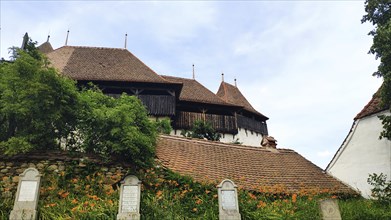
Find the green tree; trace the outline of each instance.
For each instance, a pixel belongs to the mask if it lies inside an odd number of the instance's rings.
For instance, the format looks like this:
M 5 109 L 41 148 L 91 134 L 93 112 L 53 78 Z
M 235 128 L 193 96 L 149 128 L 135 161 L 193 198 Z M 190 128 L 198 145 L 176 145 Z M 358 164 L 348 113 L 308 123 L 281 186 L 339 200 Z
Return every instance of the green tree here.
M 28 44 L 31 51 L 26 52 L 22 50 L 14 48 L 15 61 L 11 62 L 1 62 L 0 68 L 0 149 L 3 153 L 11 155 L 22 152 L 26 152 L 32 149 L 52 149 L 59 146 L 59 139 L 67 136 L 75 128 L 77 115 L 75 108 L 77 104 L 78 96 L 77 90 L 74 81 L 61 77 L 59 77 L 55 69 L 47 67 L 45 60 L 37 51 L 33 52 L 35 56 L 39 56 L 39 59 L 28 54 L 33 51 L 34 43 L 30 40 Z
M 100 90 L 95 88 L 82 91 L 80 96 L 82 105 L 78 129 L 79 136 L 82 141 L 80 148 L 83 151 L 90 153 L 97 153 L 109 159 L 112 156 L 126 160 L 140 166 L 147 166 L 152 164 L 155 155 L 156 133 L 156 129 L 155 124 L 148 119 L 147 112 L 140 100 L 133 96 L 122 94 L 118 99 L 104 95 Z
M 371 47 L 369 52 L 375 55 L 376 59 L 380 59 L 380 64 L 377 71 L 372 74 L 375 76 L 383 78 L 383 83 L 380 91 L 380 95 L 382 102 L 383 107 L 391 108 L 391 2 L 388 0 L 365 0 L 365 10 L 367 14 L 364 15 L 362 19 L 362 23 L 366 22 L 370 22 L 374 25 L 374 29 L 369 32 L 369 35 L 373 36 L 373 43 Z M 391 140 L 391 116 L 384 115 L 379 117 L 381 118 L 384 130 L 381 132 L 380 137 L 383 138 L 383 137 Z
M 10 155 L 29 152 L 33 150 L 62 149 L 100 154 L 107 158 L 115 156 L 128 161 L 134 165 L 143 166 L 152 165 L 155 154 L 156 134 L 156 125 L 148 119 L 147 112 L 140 100 L 135 97 L 123 94 L 118 100 L 105 95 L 95 87 L 79 91 L 76 86 L 76 82 L 58 74 L 54 68 L 49 67 L 47 59 L 35 47 L 35 43 L 29 39 L 23 50 L 13 47 L 13 60 L 9 62 L 0 62 L 0 153 Z

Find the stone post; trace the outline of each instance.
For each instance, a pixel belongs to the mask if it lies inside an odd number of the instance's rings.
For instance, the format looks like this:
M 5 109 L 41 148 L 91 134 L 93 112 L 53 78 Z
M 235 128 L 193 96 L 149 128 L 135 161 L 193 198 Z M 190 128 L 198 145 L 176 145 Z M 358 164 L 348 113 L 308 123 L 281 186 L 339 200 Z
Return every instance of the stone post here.
M 38 203 L 40 184 L 40 178 L 41 176 L 38 171 L 34 168 L 27 168 L 20 176 L 18 186 L 15 198 L 14 206 L 11 212 L 10 216 L 10 220 L 35 220 L 37 217 L 37 212 L 36 210 Z
M 120 194 L 119 209 L 117 216 L 117 220 L 139 220 L 140 218 L 140 204 L 141 186 L 141 182 L 136 176 L 130 175 L 131 176 L 126 176 L 124 180 L 121 182 Z
M 241 220 L 241 216 L 239 212 L 239 206 L 237 192 L 237 187 L 233 182 L 233 181 L 226 179 L 221 182 L 217 187 L 218 187 L 218 191 L 219 211 L 219 220 Z
M 323 199 L 325 200 L 320 200 L 320 206 L 322 217 L 323 220 L 342 220 L 341 215 L 339 209 L 338 203 L 336 199 Z

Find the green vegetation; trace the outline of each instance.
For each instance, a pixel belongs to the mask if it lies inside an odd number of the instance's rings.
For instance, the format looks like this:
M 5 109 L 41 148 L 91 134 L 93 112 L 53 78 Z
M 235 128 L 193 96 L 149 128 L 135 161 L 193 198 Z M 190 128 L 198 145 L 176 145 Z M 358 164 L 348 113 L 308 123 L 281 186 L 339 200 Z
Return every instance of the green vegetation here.
M 152 164 L 155 155 L 156 129 L 154 124 L 148 119 L 147 112 L 140 100 L 133 96 L 123 94 L 117 99 L 104 95 L 100 90 L 96 89 L 83 90 L 80 94 L 80 99 L 83 106 L 80 112 L 81 117 L 79 119 L 77 134 L 80 140 L 84 140 L 80 144 L 76 144 L 74 148 L 87 153 L 96 153 L 108 159 L 113 156 L 121 160 L 131 160 L 133 164 L 144 166 L 148 166 Z
M 374 29 L 368 33 L 373 37 L 373 43 L 370 49 L 369 53 L 374 54 L 376 59 L 380 59 L 380 64 L 377 71 L 372 74 L 375 76 L 383 78 L 383 84 L 380 91 L 380 94 L 383 106 L 391 109 L 391 2 L 388 0 L 366 0 L 365 5 L 365 10 L 367 14 L 363 16 L 361 22 L 370 22 L 374 25 Z M 391 140 L 391 116 L 386 116 L 384 115 L 379 117 L 381 118 L 384 130 L 380 133 L 380 138 L 386 138 Z
M 387 181 L 387 176 L 382 173 L 378 174 L 374 173 L 375 174 L 370 174 L 368 179 L 367 180 L 368 183 L 373 186 L 372 191 L 371 189 L 372 195 L 377 201 L 380 205 L 386 205 L 391 206 L 391 180 Z
M 114 156 L 131 161 L 135 165 L 143 167 L 151 165 L 155 156 L 156 130 L 156 125 L 148 119 L 146 109 L 138 99 L 124 94 L 117 99 L 105 95 L 95 87 L 79 91 L 75 82 L 58 74 L 56 70 L 48 66 L 48 61 L 35 47 L 36 43 L 29 39 L 24 51 L 13 47 L 13 62 L 0 62 L 0 153 L 11 155 L 37 150 L 61 149 L 91 153 L 96 153 L 107 159 Z
M 0 64 L 0 151 L 9 155 L 25 152 L 35 149 L 51 149 L 58 147 L 57 140 L 63 137 L 67 137 L 71 131 L 76 129 L 77 110 L 74 106 L 78 106 L 78 94 L 75 86 L 75 82 L 59 76 L 53 68 L 46 67 L 46 63 L 43 58 L 36 59 L 26 52 L 18 49 L 16 55 L 14 62 Z
M 154 123 L 156 124 L 156 128 L 158 132 L 159 133 L 163 134 L 167 134 L 167 135 L 171 133 L 172 129 L 171 122 L 169 118 L 166 118 L 158 120 Z
M 80 168 L 77 162 L 73 165 L 67 165 L 65 171 L 54 173 L 50 171 L 43 172 L 38 211 L 40 219 L 115 219 L 118 211 L 119 191 L 116 184 L 123 176 L 119 173 L 115 173 L 111 176 L 105 176 L 99 166 L 86 162 L 85 167 Z M 218 219 L 218 211 L 217 182 L 195 182 L 192 178 L 181 176 L 160 166 L 154 168 L 140 169 L 131 172 L 142 180 L 141 209 L 141 219 L 165 219 L 169 220 L 176 219 Z M 317 195 L 316 192 L 305 192 L 298 194 L 286 194 L 279 191 L 262 193 L 243 190 L 239 187 L 238 192 L 240 211 L 243 220 L 250 219 L 321 219 L 318 204 L 320 198 L 337 197 L 327 194 Z M 391 207 L 379 205 L 376 201 L 347 197 L 339 199 L 339 203 L 343 219 L 389 219 L 391 215 Z M 12 208 L 16 189 L 8 188 L 13 179 L 5 176 L 0 185 L 0 202 L 2 206 L 0 213 L 0 219 L 7 219 Z M 7 191 L 10 197 L 2 197 Z
M 205 139 L 213 141 L 219 141 L 221 137 L 221 134 L 220 134 L 214 130 L 210 122 L 205 121 L 201 120 L 196 120 L 193 125 L 190 131 L 182 131 L 181 134 L 186 137 L 197 138 L 201 139 Z

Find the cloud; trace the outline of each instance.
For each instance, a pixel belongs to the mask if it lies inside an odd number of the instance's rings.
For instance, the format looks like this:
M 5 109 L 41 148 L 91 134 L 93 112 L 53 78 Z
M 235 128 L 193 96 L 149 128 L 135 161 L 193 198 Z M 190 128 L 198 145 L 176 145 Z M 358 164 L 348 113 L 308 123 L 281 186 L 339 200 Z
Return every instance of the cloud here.
M 329 158 L 330 156 L 334 155 L 334 152 L 331 152 L 327 150 L 323 151 L 317 152 L 317 156 L 321 157 L 325 157 Z

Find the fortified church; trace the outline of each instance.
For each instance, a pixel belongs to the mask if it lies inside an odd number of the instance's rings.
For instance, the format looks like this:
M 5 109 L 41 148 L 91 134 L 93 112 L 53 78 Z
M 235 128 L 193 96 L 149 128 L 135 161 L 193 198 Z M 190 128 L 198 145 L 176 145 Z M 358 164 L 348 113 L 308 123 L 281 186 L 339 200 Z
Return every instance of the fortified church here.
M 77 81 L 79 87 L 93 81 L 107 95 L 116 97 L 124 93 L 138 97 L 146 107 L 151 118 L 158 120 L 162 118 L 170 118 L 173 129 L 171 135 L 159 135 L 156 147 L 156 159 L 164 166 L 182 175 L 191 176 L 197 181 L 203 181 L 207 180 L 218 181 L 229 178 L 244 189 L 257 191 L 277 188 L 289 193 L 310 192 L 329 192 L 341 194 L 357 194 L 355 190 L 334 178 L 293 150 L 276 148 L 276 140 L 268 135 L 267 122 L 268 118 L 253 108 L 238 88 L 235 81 L 234 85 L 222 81 L 216 94 L 212 92 L 193 78 L 182 78 L 173 76 L 159 75 L 126 49 L 93 47 L 63 46 L 54 50 L 48 41 L 39 46 L 40 50 L 45 53 L 51 63 L 61 74 Z M 214 129 L 222 135 L 220 142 L 185 138 L 181 136 L 181 130 L 187 130 L 191 128 L 196 120 L 202 120 L 210 123 Z M 232 143 L 238 140 L 242 145 Z
M 98 86 L 105 94 L 115 97 L 119 96 L 124 92 L 138 97 L 146 107 L 150 117 L 158 119 L 163 118 L 169 118 L 172 123 L 172 135 L 180 136 L 182 130 L 189 130 L 197 119 L 210 123 L 215 130 L 221 134 L 221 141 L 228 143 L 238 141 L 246 145 L 260 146 L 263 136 L 269 135 L 266 122 L 268 118 L 252 107 L 236 85 L 236 80 L 234 85 L 222 81 L 216 95 L 194 79 L 194 73 L 192 79 L 160 75 L 156 73 L 130 52 L 127 49 L 71 46 L 64 46 L 54 50 L 48 41 L 38 47 L 42 52 L 46 54 L 52 65 L 64 75 L 77 81 L 80 86 L 91 82 Z

